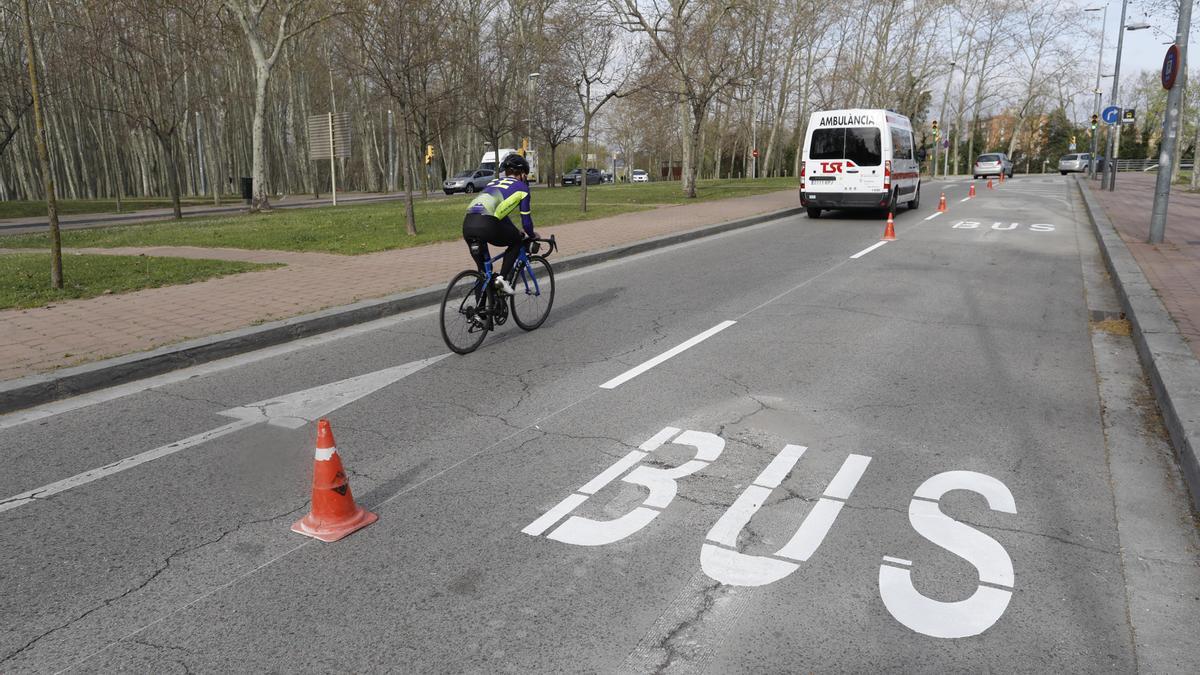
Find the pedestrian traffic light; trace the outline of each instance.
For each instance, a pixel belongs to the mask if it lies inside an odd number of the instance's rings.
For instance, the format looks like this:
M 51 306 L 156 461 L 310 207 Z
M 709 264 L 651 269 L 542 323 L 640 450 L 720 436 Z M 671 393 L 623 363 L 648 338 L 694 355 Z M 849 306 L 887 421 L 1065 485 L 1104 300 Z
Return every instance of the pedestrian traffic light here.
M 1094 132 L 1098 125 L 1099 118 L 1098 114 L 1093 114 L 1091 117 L 1091 128 Z
M 426 165 L 430 165 L 435 154 L 434 151 L 434 146 L 431 144 L 427 144 L 426 152 L 424 160 Z
M 940 135 L 938 127 L 938 121 L 933 119 L 931 126 L 934 135 L 937 139 Z

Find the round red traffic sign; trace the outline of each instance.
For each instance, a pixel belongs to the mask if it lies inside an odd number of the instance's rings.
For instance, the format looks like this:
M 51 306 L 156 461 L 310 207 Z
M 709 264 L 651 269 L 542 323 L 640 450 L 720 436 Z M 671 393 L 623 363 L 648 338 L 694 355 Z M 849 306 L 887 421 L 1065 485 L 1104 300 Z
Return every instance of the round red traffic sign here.
M 760 156 L 759 150 L 755 148 L 752 152 L 752 156 L 756 158 Z
M 1162 87 L 1168 91 L 1172 88 L 1176 80 L 1180 66 L 1180 52 L 1177 44 L 1172 44 L 1168 49 L 1164 58 L 1161 75 Z

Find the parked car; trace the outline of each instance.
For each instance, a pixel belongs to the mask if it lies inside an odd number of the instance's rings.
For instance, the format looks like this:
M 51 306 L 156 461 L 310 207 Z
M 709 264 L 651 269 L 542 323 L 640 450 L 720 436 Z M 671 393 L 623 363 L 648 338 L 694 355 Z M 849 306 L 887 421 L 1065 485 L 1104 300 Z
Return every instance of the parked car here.
M 443 191 L 448 195 L 459 192 L 472 193 L 482 189 L 493 179 L 493 171 L 484 169 L 476 169 L 463 171 L 448 179 L 443 184 Z
M 637 169 L 632 171 L 631 182 L 638 183 L 645 182 L 649 182 L 649 174 L 644 170 Z
M 972 173 L 974 178 L 978 179 L 990 176 L 995 176 L 999 177 L 1002 173 L 1009 178 L 1013 178 L 1013 162 L 1003 153 L 987 153 L 979 155 L 975 162 Z
M 1086 172 L 1091 159 L 1090 153 L 1067 154 L 1060 158 L 1058 169 L 1063 176 L 1073 172 Z
M 562 186 L 575 185 L 580 185 L 582 172 L 580 168 L 576 168 L 562 176 Z M 587 171 L 587 185 L 593 185 L 603 183 L 603 177 L 600 169 L 590 168 Z

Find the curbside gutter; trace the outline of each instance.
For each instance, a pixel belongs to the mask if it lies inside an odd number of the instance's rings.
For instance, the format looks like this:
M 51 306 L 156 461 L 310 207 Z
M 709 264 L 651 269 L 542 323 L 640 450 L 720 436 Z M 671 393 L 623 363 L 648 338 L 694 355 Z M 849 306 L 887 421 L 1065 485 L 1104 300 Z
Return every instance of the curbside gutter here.
M 282 320 L 182 342 L 155 349 L 46 373 L 32 375 L 0 383 L 0 414 L 6 413 L 86 393 L 247 352 L 425 307 L 440 302 L 445 290 L 441 285 L 331 308 Z M 565 272 L 802 213 L 802 208 L 794 207 L 575 255 L 554 261 L 555 272 Z
M 1200 509 L 1200 460 L 1196 457 L 1200 445 L 1200 363 L 1136 261 L 1087 185 L 1077 177 L 1076 182 L 1095 230 L 1105 264 L 1114 281 L 1116 292 L 1126 316 L 1133 326 L 1133 339 L 1144 369 L 1149 379 L 1191 493 L 1194 508 Z

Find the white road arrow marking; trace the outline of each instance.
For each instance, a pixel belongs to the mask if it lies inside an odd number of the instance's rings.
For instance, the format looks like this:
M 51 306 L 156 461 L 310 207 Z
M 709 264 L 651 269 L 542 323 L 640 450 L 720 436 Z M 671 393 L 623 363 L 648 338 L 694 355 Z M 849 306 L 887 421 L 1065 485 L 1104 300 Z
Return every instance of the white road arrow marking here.
M 388 386 L 441 360 L 450 354 L 443 355 L 381 370 L 224 411 L 218 414 L 236 418 L 236 421 L 182 440 L 147 451 L 5 499 L 0 499 L 0 513 L 172 454 L 261 423 L 295 429 Z

